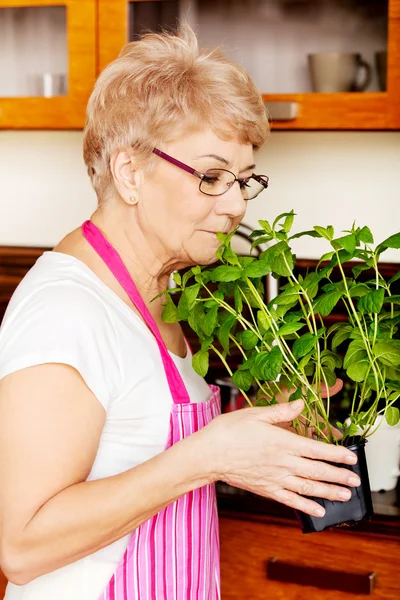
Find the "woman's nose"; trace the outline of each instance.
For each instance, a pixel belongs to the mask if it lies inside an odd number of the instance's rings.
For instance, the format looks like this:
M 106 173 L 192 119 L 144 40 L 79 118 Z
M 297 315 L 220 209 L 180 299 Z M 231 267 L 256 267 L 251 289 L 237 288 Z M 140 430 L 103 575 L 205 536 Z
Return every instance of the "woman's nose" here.
M 220 214 L 229 215 L 230 217 L 235 218 L 242 216 L 245 212 L 247 203 L 240 188 L 240 184 L 237 180 L 226 193 L 217 198 L 217 204 L 216 202 L 215 213 Z

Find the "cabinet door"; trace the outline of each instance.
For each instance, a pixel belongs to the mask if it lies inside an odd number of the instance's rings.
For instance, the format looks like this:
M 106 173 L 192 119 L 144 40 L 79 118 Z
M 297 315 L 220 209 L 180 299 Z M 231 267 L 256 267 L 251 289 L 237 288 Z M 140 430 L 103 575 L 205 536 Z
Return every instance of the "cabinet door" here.
M 85 109 L 96 75 L 96 0 L 0 0 L 0 128 L 29 129 L 71 129 L 84 127 Z
M 261 0 L 249 3 L 243 0 L 109 0 L 99 0 L 99 65 L 100 69 L 116 57 L 123 44 L 135 38 L 141 28 L 155 30 L 159 26 L 167 27 L 174 24 L 174 17 L 187 20 L 196 30 L 201 45 L 210 46 L 222 45 L 226 50 L 226 54 L 244 66 L 252 76 L 263 97 L 271 116 L 272 126 L 279 129 L 388 130 L 400 130 L 400 0 L 298 0 Z M 318 91 L 325 83 L 315 82 L 308 56 L 323 53 L 350 54 L 349 63 L 340 63 L 339 68 L 345 80 L 333 84 L 338 90 L 366 88 L 364 91 L 326 91 Z M 334 68 L 330 62 L 322 65 L 323 74 L 331 75 Z
M 296 107 L 296 116 L 289 121 L 282 120 L 273 123 L 274 128 L 283 129 L 325 129 L 348 130 L 400 130 L 400 0 L 372 0 L 364 3 L 366 8 L 376 6 L 387 12 L 386 41 L 381 30 L 381 37 L 373 24 L 373 19 L 369 19 L 365 29 L 360 25 L 354 32 L 353 49 L 356 49 L 357 37 L 364 38 L 364 46 L 372 76 L 372 84 L 364 91 L 330 93 L 262 94 L 266 103 L 273 111 L 281 102 Z M 359 34 L 365 30 L 365 36 Z M 369 44 L 367 38 L 370 34 Z

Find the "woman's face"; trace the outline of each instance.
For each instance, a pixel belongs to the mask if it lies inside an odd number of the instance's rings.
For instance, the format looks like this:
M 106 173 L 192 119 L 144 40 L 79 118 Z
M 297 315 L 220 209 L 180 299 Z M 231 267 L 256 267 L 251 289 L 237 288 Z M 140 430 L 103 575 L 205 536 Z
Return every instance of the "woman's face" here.
M 166 261 L 176 262 L 179 266 L 197 264 L 209 264 L 215 260 L 215 253 L 220 243 L 215 232 L 229 233 L 241 222 L 246 210 L 246 202 L 243 198 L 238 181 L 222 196 L 207 196 L 199 191 L 200 179 L 157 156 L 155 169 L 145 176 L 140 191 L 136 214 L 139 226 L 158 255 L 163 254 Z M 164 152 L 202 173 L 211 168 L 227 169 L 240 178 L 250 177 L 254 168 L 253 146 L 241 144 L 234 140 L 230 141 L 221 140 L 210 128 L 189 135 L 162 148 Z

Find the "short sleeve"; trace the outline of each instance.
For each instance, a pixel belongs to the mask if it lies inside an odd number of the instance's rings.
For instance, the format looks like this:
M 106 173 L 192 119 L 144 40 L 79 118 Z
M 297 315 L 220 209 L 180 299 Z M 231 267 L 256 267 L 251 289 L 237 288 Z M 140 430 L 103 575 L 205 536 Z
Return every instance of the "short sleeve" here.
M 110 314 L 99 296 L 73 282 L 57 282 L 57 284 L 48 284 L 22 298 L 11 299 L 0 332 L 0 379 L 15 371 L 32 366 L 48 363 L 61 363 L 77 369 L 86 384 L 106 410 L 112 401 L 118 394 L 120 375 L 118 353 L 118 341 Z

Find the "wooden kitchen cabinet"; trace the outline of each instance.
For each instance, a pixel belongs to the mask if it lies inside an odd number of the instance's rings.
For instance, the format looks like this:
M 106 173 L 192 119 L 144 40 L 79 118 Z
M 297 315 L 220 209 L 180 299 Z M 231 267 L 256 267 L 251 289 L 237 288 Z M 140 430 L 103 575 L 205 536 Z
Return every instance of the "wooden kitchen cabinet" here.
M 220 518 L 221 556 L 221 593 L 223 600 L 242 600 L 246 598 L 253 600 L 305 600 L 359 600 L 370 597 L 376 600 L 395 600 L 400 598 L 400 581 L 398 571 L 400 560 L 400 543 L 398 535 L 370 534 L 364 531 L 341 530 L 304 535 L 295 521 L 261 516 L 244 515 L 240 518 L 230 516 L 226 511 Z M 321 589 L 312 586 L 312 574 L 310 578 L 310 586 L 271 580 L 267 576 L 266 562 L 274 558 L 305 566 L 322 567 L 346 572 L 367 573 L 376 573 L 376 587 L 370 596 L 340 591 L 333 589 Z
M 110 61 L 116 58 L 122 46 L 144 29 L 157 30 L 160 25 L 168 28 L 176 25 L 178 19 L 187 19 L 198 33 L 200 44 L 209 46 L 224 45 L 234 60 L 241 62 L 254 78 L 271 113 L 273 128 L 291 130 L 305 129 L 346 130 L 400 130 L 400 0 L 328 0 L 265 0 L 256 4 L 240 0 L 0 0 L 0 128 L 29 129 L 78 129 L 84 126 L 86 104 L 96 76 Z M 371 91 L 342 93 L 314 93 L 307 89 L 310 84 L 306 70 L 305 43 L 309 37 L 308 32 L 318 31 L 317 8 L 330 5 L 333 10 L 347 5 L 362 9 L 373 5 L 384 12 L 375 21 L 381 23 L 378 35 L 371 34 L 371 48 L 387 50 L 387 74 L 385 91 L 378 91 L 376 72 L 371 49 L 369 60 L 374 76 Z M 23 19 L 14 19 L 20 30 L 13 39 L 1 11 L 65 10 L 65 30 L 56 35 L 52 28 L 47 32 L 33 24 L 30 30 L 20 26 Z M 29 90 L 28 79 L 48 76 L 52 64 L 60 52 L 61 40 L 65 40 L 66 92 L 51 91 L 52 98 Z M 345 42 L 333 41 L 331 50 L 348 51 L 349 39 L 362 35 L 362 50 L 368 47 L 368 36 L 375 26 L 371 17 L 364 28 L 358 21 L 346 30 Z M 14 79 L 20 85 L 25 76 L 25 91 L 15 93 L 8 91 Z M 288 18 L 276 19 L 277 8 L 290 12 Z M 293 78 L 288 67 L 288 56 L 298 61 L 293 68 Z M 9 61 L 10 53 L 21 52 L 23 57 Z M 300 75 L 305 82 L 304 90 L 297 80 Z M 281 35 L 279 27 L 286 27 Z M 276 110 L 284 112 L 278 117 Z M 323 40 L 330 36 L 321 34 Z M 342 42 L 348 44 L 344 50 Z M 350 20 L 344 19 L 343 26 Z
M 282 107 L 295 113 L 290 119 L 279 120 L 272 118 L 272 128 L 291 130 L 305 129 L 318 130 L 400 130 L 400 0 L 371 0 L 367 3 L 362 0 L 345 0 L 348 4 L 361 7 L 375 4 L 382 7 L 385 12 L 385 26 L 387 30 L 382 43 L 388 51 L 386 91 L 351 92 L 347 93 L 279 92 L 269 89 L 269 81 L 273 79 L 273 70 L 276 77 L 281 77 L 286 65 L 280 66 L 280 56 L 284 62 L 290 45 L 292 54 L 296 54 L 296 46 L 289 33 L 280 43 L 278 52 L 266 46 L 263 57 L 263 45 L 269 37 L 279 37 L 274 31 L 274 13 L 265 21 L 272 29 L 265 29 L 265 36 L 255 27 L 258 15 L 251 16 L 252 6 L 258 6 L 257 10 L 267 10 L 268 6 L 290 6 L 297 11 L 298 18 L 314 29 L 315 10 L 306 14 L 307 6 L 315 9 L 324 4 L 323 0 L 294 0 L 287 2 L 280 0 L 271 0 L 250 5 L 242 0 L 151 0 L 98 0 L 98 16 L 99 64 L 100 70 L 117 56 L 122 45 L 132 38 L 132 5 L 139 6 L 143 13 L 143 4 L 152 5 L 154 11 L 160 11 L 160 5 L 170 6 L 168 20 L 160 24 L 168 27 L 172 24 L 174 5 L 177 18 L 187 17 L 198 33 L 200 43 L 213 46 L 222 44 L 235 49 L 234 59 L 241 61 L 254 78 L 272 115 Z M 373 26 L 373 18 L 367 27 L 354 26 L 353 37 Z M 378 35 L 371 42 L 376 50 L 380 39 Z M 371 57 L 370 63 L 375 79 L 376 91 L 376 70 Z M 343 5 L 332 0 L 332 7 Z M 364 49 L 369 39 L 364 37 Z M 304 76 L 305 64 L 301 67 Z M 332 51 L 337 47 L 332 44 Z
M 84 124 L 86 104 L 96 78 L 96 0 L 0 0 L 0 106 L 0 129 L 81 129 Z

